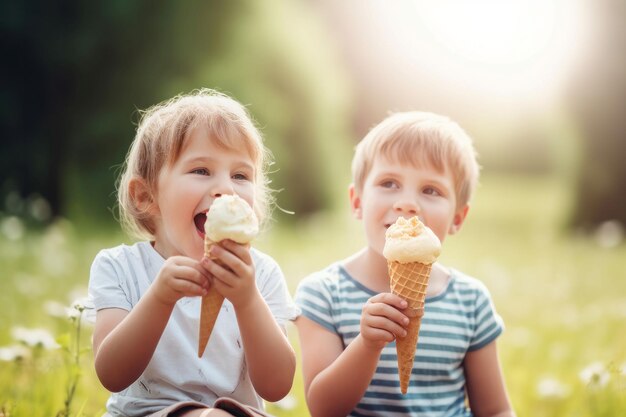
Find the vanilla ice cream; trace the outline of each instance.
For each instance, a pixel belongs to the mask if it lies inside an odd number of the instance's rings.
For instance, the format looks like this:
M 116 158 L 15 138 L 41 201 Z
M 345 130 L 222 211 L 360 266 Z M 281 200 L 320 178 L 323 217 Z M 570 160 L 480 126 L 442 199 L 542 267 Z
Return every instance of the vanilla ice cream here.
M 417 262 L 425 264 L 431 264 L 435 262 L 441 251 L 441 244 L 437 236 L 415 216 L 407 220 L 401 216 L 386 230 L 386 242 L 383 250 L 383 254 L 387 260 L 402 263 Z
M 229 239 L 241 244 L 247 243 L 256 237 L 259 231 L 259 227 L 257 218 L 254 212 L 248 203 L 243 199 L 236 195 L 223 195 L 214 200 L 207 214 L 206 222 L 204 226 L 206 237 L 213 242 L 219 242 L 225 239 Z

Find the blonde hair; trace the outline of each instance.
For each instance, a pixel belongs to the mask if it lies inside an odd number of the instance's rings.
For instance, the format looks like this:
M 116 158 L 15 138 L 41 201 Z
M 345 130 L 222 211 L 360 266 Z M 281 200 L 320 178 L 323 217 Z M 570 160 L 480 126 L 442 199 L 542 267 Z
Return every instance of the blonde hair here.
M 144 181 L 153 200 L 157 193 L 158 178 L 163 166 L 170 166 L 177 161 L 189 133 L 199 126 L 206 128 L 211 139 L 220 147 L 231 150 L 245 150 L 249 155 L 254 165 L 255 173 L 253 180 L 255 187 L 254 209 L 261 223 L 269 217 L 273 195 L 268 185 L 267 170 L 271 162 L 271 155 L 263 143 L 262 137 L 244 106 L 230 97 L 211 89 L 199 89 L 187 94 L 180 95 L 151 107 L 143 112 L 133 141 L 129 150 L 117 184 L 120 223 L 126 232 L 133 236 L 144 239 L 154 238 L 155 228 L 153 220 L 147 209 L 142 209 L 132 197 L 130 187 L 131 181 L 138 179 Z
M 356 147 L 352 165 L 353 182 L 357 191 L 362 191 L 366 179 L 371 170 L 376 157 L 381 156 L 402 164 L 410 164 L 414 166 L 431 166 L 440 172 L 449 169 L 453 176 L 458 208 L 468 203 L 477 184 L 479 175 L 479 167 L 475 150 L 470 137 L 457 123 L 444 116 L 426 112 L 403 112 L 390 115 L 370 131 Z

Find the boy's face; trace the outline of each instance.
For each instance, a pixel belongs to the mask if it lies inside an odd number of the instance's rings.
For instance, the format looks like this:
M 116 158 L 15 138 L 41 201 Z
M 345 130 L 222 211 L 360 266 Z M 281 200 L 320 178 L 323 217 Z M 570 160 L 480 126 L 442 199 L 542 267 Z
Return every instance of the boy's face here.
M 166 258 L 175 255 L 183 255 L 200 260 L 203 255 L 204 223 L 206 214 L 215 198 L 225 194 L 237 194 L 253 207 L 254 200 L 254 177 L 255 171 L 253 162 L 246 152 L 227 150 L 215 145 L 205 128 L 199 127 L 190 132 L 179 157 L 173 165 L 164 167 L 159 176 L 155 212 L 156 233 L 155 238 L 155 249 Z
M 350 188 L 351 205 L 355 217 L 363 221 L 368 244 L 373 250 L 382 255 L 385 239 L 385 233 L 388 227 L 399 217 L 409 218 L 417 215 L 422 222 L 432 230 L 442 242 L 448 234 L 456 234 L 464 220 L 468 209 L 467 205 L 457 208 L 457 202 L 452 174 L 448 171 L 439 172 L 429 165 L 418 167 L 398 163 L 383 157 L 377 157 L 374 161 L 372 168 L 365 181 L 361 191 L 356 190 L 352 184 Z

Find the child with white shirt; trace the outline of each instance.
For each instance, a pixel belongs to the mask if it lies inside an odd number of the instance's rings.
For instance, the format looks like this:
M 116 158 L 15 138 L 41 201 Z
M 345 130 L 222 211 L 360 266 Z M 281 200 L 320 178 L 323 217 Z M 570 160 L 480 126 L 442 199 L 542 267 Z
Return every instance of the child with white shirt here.
M 204 223 L 212 202 L 222 195 L 238 195 L 252 207 L 260 221 L 267 219 L 270 197 L 266 175 L 268 155 L 260 134 L 243 106 L 231 98 L 211 90 L 203 89 L 187 95 L 182 95 L 148 109 L 143 115 L 119 181 L 118 196 L 121 220 L 127 231 L 142 240 L 130 246 L 122 245 L 101 251 L 94 260 L 91 270 L 89 290 L 97 311 L 93 340 L 96 372 L 104 387 L 113 392 L 106 406 L 110 416 L 200 416 L 263 415 L 263 400 L 276 401 L 284 397 L 291 388 L 295 370 L 295 356 L 286 336 L 285 323 L 295 317 L 296 309 L 290 297 L 280 268 L 272 258 L 256 249 L 227 240 L 213 246 L 210 257 L 204 256 Z M 203 357 L 197 357 L 201 297 L 212 284 L 225 299 Z

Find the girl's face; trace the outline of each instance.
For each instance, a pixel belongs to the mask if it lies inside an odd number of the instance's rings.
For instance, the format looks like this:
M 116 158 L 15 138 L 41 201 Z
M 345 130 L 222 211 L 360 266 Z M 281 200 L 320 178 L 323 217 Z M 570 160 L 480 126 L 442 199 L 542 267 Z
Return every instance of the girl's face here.
M 255 194 L 254 188 L 255 167 L 248 153 L 244 151 L 230 150 L 217 146 L 212 140 L 206 128 L 198 127 L 191 131 L 177 160 L 173 165 L 164 167 L 159 175 L 156 201 L 157 205 L 155 219 L 156 226 L 155 241 L 155 248 L 165 259 L 178 254 L 200 260 L 204 253 L 204 225 L 206 214 L 215 198 L 225 194 L 237 194 L 253 207 Z
M 382 157 L 377 157 L 360 193 L 351 186 L 351 205 L 356 218 L 363 220 L 368 245 L 373 251 L 382 255 L 385 239 L 385 231 L 399 217 L 409 218 L 417 215 L 422 222 L 432 230 L 442 243 L 448 234 L 456 233 L 464 221 L 468 206 L 458 208 L 454 187 L 454 180 L 450 171 L 439 172 L 430 166 L 415 167 L 394 162 Z

